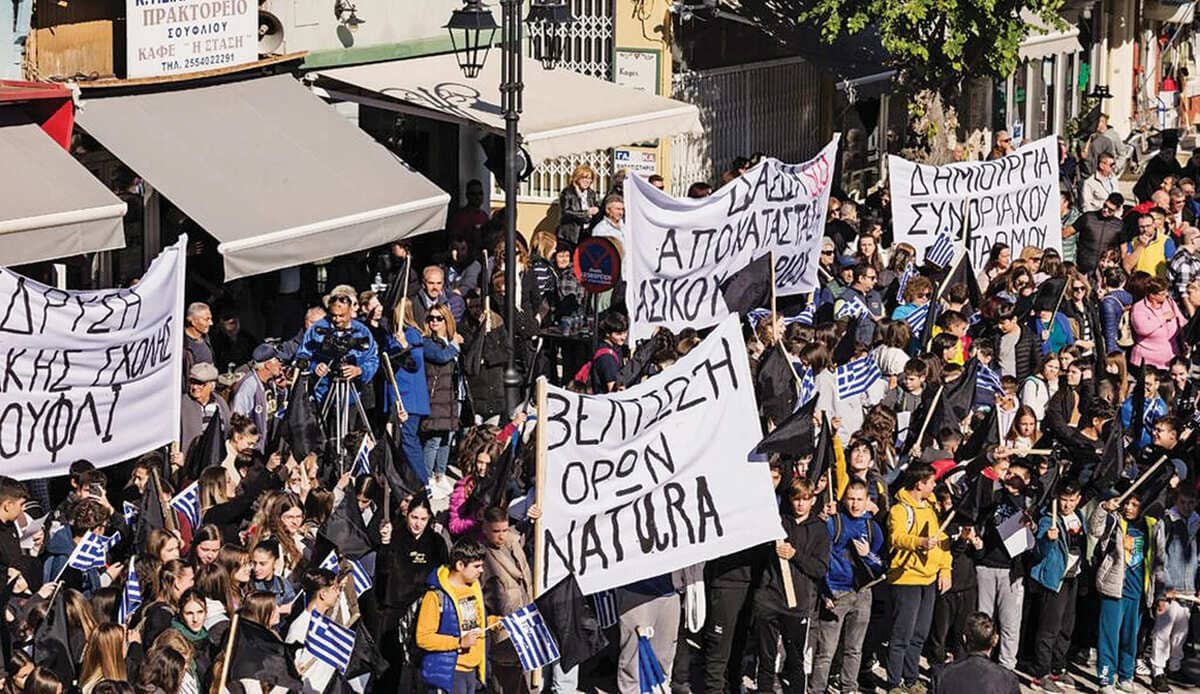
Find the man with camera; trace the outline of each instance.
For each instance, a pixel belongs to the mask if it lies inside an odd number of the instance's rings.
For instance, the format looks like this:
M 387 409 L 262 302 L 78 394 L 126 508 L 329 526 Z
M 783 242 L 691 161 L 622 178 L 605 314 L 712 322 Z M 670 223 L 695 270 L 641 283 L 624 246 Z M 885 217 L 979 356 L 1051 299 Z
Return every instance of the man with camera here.
M 328 311 L 327 317 L 316 322 L 307 329 L 301 346 L 296 355 L 296 360 L 309 360 L 318 379 L 313 391 L 318 402 L 323 402 L 334 380 L 342 379 L 364 385 L 368 384 L 374 376 L 379 364 L 377 347 L 368 328 L 362 323 L 354 319 L 356 308 L 356 291 L 348 285 L 338 285 L 323 299 Z

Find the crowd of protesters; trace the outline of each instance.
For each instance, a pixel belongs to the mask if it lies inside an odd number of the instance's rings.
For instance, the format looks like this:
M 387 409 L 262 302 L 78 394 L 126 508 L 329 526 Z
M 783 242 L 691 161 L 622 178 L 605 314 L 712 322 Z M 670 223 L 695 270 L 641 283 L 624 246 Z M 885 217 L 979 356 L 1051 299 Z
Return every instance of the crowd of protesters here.
M 571 252 L 580 239 L 599 234 L 622 246 L 620 187 L 600 196 L 591 170 L 580 166 L 561 195 L 562 225 L 517 241 L 515 296 L 505 296 L 504 240 L 476 197 L 451 217 L 443 251 L 420 258 L 406 242 L 395 243 L 313 301 L 271 321 L 290 331 L 259 342 L 240 328 L 237 311 L 207 296 L 187 305 L 180 446 L 101 470 L 84 459 L 72 463 L 68 489 L 44 480 L 0 480 L 0 564 L 6 572 L 3 688 L 13 692 L 497 692 L 639 691 L 638 633 L 650 628 L 653 650 L 674 692 L 883 691 L 893 694 L 1017 692 L 1020 678 L 1041 691 L 1097 687 L 1101 692 L 1130 691 L 1137 676 L 1159 693 L 1190 683 L 1183 663 L 1195 643 L 1192 608 L 1200 599 L 1200 521 L 1192 435 L 1197 391 L 1191 346 L 1200 332 L 1200 201 L 1184 172 L 1158 167 L 1141 200 L 1126 200 L 1104 181 L 1112 158 L 1101 153 L 1093 178 L 1063 182 L 1064 248 L 989 246 L 979 272 L 961 257 L 940 263 L 893 239 L 887 187 L 860 204 L 834 191 L 820 253 L 820 290 L 744 316 L 764 432 L 784 432 L 798 421 L 809 434 L 770 456 L 784 539 L 677 572 L 637 580 L 591 602 L 612 645 L 578 666 L 548 666 L 533 680 L 497 620 L 534 601 L 529 536 L 536 521 L 530 386 L 535 375 L 589 393 L 613 392 L 654 376 L 699 343 L 705 331 L 689 329 L 630 346 L 621 287 L 607 294 L 588 340 L 553 340 L 593 302 L 571 272 Z M 336 668 L 311 640 L 327 622 L 356 633 L 350 665 Z M 864 357 L 874 361 L 880 377 L 847 396 L 837 368 Z M 504 372 L 511 357 L 525 379 L 515 410 L 506 400 Z M 739 160 L 724 177 L 731 180 L 753 164 Z M 80 561 L 103 538 L 100 561 Z M 714 189 L 697 183 L 689 195 L 703 198 Z

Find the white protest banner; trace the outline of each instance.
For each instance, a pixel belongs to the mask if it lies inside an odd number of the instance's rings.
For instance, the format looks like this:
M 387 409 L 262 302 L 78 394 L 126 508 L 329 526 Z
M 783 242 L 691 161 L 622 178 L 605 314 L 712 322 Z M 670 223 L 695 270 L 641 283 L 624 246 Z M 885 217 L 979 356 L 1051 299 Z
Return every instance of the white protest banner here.
M 1062 250 L 1058 173 L 1057 138 L 1047 137 L 1032 143 L 1005 157 L 993 161 L 962 162 L 939 166 L 917 164 L 895 156 L 888 156 L 889 177 L 895 241 L 912 244 L 920 258 L 942 230 L 948 230 L 953 238 L 961 240 L 965 222 L 969 225 L 971 263 L 976 270 L 982 268 L 993 245 L 1001 242 L 1012 248 L 1014 258 L 1025 245 Z
M 767 158 L 705 199 L 672 198 L 637 177 L 628 177 L 625 189 L 626 210 L 623 266 L 633 341 L 648 338 L 658 325 L 677 331 L 685 327 L 703 328 L 717 324 L 729 313 L 720 292 L 721 282 L 765 254 L 773 252 L 777 294 L 784 296 L 809 292 L 818 288 L 817 269 L 830 192 L 832 186 L 839 136 L 835 136 L 815 158 L 800 164 L 787 164 Z
M 660 374 L 622 392 L 590 396 L 547 385 L 546 405 L 538 424 L 546 427 L 541 527 L 542 539 L 540 593 L 573 572 L 585 595 L 659 575 L 783 536 L 768 466 L 763 460 L 751 460 L 750 453 L 762 435 L 739 319 L 730 316 L 696 348 Z
M 63 291 L 0 268 L 0 407 L 0 471 L 20 480 L 65 475 L 72 461 L 85 458 L 100 468 L 133 458 L 178 439 L 182 383 L 184 261 L 187 238 L 182 236 L 176 244 L 163 250 L 135 287 L 107 290 Z

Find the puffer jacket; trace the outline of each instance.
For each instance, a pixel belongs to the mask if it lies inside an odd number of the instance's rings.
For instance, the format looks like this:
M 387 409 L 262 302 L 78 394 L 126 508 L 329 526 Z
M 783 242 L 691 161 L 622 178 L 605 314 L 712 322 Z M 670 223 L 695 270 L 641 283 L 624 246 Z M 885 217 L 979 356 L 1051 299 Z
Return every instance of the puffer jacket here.
M 1051 541 L 1046 535 L 1051 526 L 1051 514 L 1047 513 L 1042 516 L 1039 522 L 1036 534 L 1036 555 L 1038 562 L 1030 569 L 1030 577 L 1048 590 L 1055 592 L 1059 591 L 1066 573 L 1069 553 L 1069 543 L 1078 539 L 1084 546 L 1080 548 L 1081 562 L 1086 560 L 1086 538 L 1072 537 L 1068 534 L 1064 517 L 1060 516 L 1058 522 L 1059 538 Z M 1085 525 L 1083 516 L 1079 510 L 1075 510 L 1074 514 L 1078 519 L 1081 527 Z M 1085 567 L 1080 567 L 1081 574 Z
M 1097 506 L 1088 520 L 1088 534 L 1098 542 L 1092 557 L 1094 562 L 1097 555 L 1101 555 L 1096 572 L 1096 586 L 1102 596 L 1117 599 L 1121 598 L 1125 581 L 1126 561 L 1124 545 L 1127 523 L 1119 511 L 1109 512 L 1101 506 Z M 1155 588 L 1161 568 L 1158 564 L 1164 552 L 1164 540 L 1161 528 L 1154 518 L 1147 517 L 1148 540 L 1146 544 L 1143 599 L 1148 607 L 1154 602 Z
M 429 396 L 429 414 L 422 420 L 421 429 L 425 431 L 437 432 L 454 431 L 459 426 L 458 369 L 459 347 L 452 342 L 447 343 L 442 338 L 431 336 L 425 339 L 424 353 L 425 373 Z
M 926 501 L 917 502 L 905 488 L 898 493 L 896 502 L 888 511 L 888 531 L 892 555 L 888 576 L 888 583 L 896 585 L 931 585 L 940 575 L 951 576 L 951 555 L 949 549 L 949 542 L 944 535 L 939 535 L 940 521 L 935 508 Z M 919 543 L 927 537 L 940 536 L 940 542 L 931 550 L 919 549 Z
M 456 641 L 461 635 L 460 621 L 457 604 L 448 586 L 449 569 L 445 565 L 431 573 L 427 583 L 429 592 L 437 594 L 439 609 L 437 633 L 438 637 L 450 637 Z M 442 650 L 429 650 L 422 648 L 423 655 L 420 671 L 422 681 L 428 686 L 448 691 L 453 690 L 453 679 L 457 666 L 459 655 L 458 649 Z M 480 584 L 476 581 L 472 591 L 472 599 L 476 604 L 476 613 L 480 618 L 481 626 L 486 624 L 486 614 Z M 486 675 L 487 656 L 486 652 L 477 668 L 479 682 L 487 682 Z

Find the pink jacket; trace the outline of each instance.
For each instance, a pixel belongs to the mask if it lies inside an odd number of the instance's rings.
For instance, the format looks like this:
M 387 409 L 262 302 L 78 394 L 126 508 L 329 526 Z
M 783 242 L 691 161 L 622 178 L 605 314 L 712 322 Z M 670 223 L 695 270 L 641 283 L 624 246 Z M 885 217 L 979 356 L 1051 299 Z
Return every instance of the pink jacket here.
M 472 539 L 482 539 L 482 524 L 477 518 L 460 515 L 468 496 L 465 487 L 469 476 L 465 476 L 456 482 L 449 501 L 449 520 L 448 529 L 452 538 L 456 540 L 467 535 Z
M 1136 343 L 1131 351 L 1131 364 L 1145 363 L 1161 369 L 1166 369 L 1171 359 L 1178 354 L 1177 337 L 1182 325 L 1182 315 L 1173 300 L 1168 297 L 1163 308 L 1169 307 L 1174 317 L 1166 320 L 1143 299 L 1134 303 L 1131 309 L 1131 322 Z

